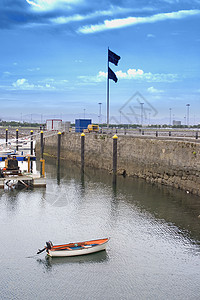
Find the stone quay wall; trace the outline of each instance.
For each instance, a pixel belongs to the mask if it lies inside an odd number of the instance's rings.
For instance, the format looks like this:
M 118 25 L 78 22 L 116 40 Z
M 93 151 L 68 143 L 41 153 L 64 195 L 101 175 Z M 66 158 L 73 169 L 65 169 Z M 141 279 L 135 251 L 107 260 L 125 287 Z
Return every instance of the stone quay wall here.
M 132 137 L 130 136 L 118 136 L 118 160 L 117 164 L 118 174 L 143 178 L 149 182 L 153 183 L 157 183 L 170 186 L 184 190 L 200 196 L 200 143 L 195 140 L 181 140 L 165 138 Z M 91 167 L 102 168 L 112 172 L 112 162 L 113 140 L 112 136 L 100 134 L 94 134 L 90 133 L 85 135 L 85 165 Z M 78 133 L 63 133 L 61 137 L 61 159 L 71 160 L 79 164 L 81 159 L 81 135 Z M 57 156 L 57 136 L 45 138 L 44 154 Z M 40 153 L 40 142 L 38 141 L 36 149 L 38 154 Z

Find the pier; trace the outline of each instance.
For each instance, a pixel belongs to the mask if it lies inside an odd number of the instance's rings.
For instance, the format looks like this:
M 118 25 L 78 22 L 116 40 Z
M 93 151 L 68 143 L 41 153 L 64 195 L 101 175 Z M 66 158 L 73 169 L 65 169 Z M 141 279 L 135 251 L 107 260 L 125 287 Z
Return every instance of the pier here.
M 32 174 L 24 173 L 25 174 L 17 175 L 8 176 L 4 178 L 0 178 L 0 189 L 2 189 L 6 187 L 11 188 L 13 187 L 18 188 L 22 188 L 27 187 L 25 188 L 38 187 L 46 187 L 46 180 L 45 178 L 41 178 L 40 175 L 36 174 Z
M 45 168 L 45 163 L 44 159 L 40 159 L 41 165 L 41 172 L 37 172 L 35 164 L 36 164 L 36 157 L 34 154 L 34 146 L 35 142 L 34 139 L 40 134 L 36 133 L 34 136 L 32 129 L 30 132 L 30 136 L 19 138 L 19 133 L 17 128 L 16 133 L 16 139 L 12 139 L 8 142 L 8 131 L 6 128 L 6 141 L 0 144 L 0 189 L 7 188 L 25 188 L 42 187 L 46 187 Z

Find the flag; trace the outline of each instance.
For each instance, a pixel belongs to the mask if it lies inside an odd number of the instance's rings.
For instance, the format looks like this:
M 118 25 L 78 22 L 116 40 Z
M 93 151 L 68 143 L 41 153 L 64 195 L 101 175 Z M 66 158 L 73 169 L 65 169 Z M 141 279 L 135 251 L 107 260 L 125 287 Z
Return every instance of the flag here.
M 115 80 L 115 84 L 118 80 L 118 79 L 113 71 L 108 67 L 108 78 L 113 80 L 114 82 Z
M 110 50 L 108 48 L 108 61 L 116 65 L 117 66 L 118 65 L 118 61 L 119 61 L 121 57 L 116 54 Z

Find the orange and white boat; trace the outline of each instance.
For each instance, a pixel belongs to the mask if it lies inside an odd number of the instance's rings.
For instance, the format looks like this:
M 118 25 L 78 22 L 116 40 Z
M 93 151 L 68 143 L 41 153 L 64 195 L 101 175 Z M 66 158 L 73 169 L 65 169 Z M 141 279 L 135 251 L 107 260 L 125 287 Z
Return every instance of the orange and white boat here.
M 51 241 L 47 242 L 46 241 L 46 245 L 42 250 L 38 250 L 37 254 L 38 254 L 46 250 L 47 254 L 48 255 L 52 257 L 60 257 L 75 256 L 89 254 L 101 251 L 106 249 L 107 244 L 109 240 L 109 238 L 105 238 L 101 239 L 87 241 L 58 245 L 53 245 Z

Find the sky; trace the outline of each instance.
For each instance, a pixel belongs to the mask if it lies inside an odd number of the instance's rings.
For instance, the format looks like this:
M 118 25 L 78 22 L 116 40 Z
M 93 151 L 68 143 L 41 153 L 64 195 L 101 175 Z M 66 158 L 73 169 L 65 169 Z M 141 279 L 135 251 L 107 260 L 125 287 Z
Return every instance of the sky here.
M 121 57 L 116 67 L 113 63 L 108 64 L 118 78 L 118 82 L 109 79 L 110 111 L 110 123 L 169 123 L 173 120 L 179 120 L 184 124 L 200 124 L 200 0 L 121 0 L 117 1 L 109 0 L 96 1 L 88 0 L 0 0 L 0 7 L 0 101 L 1 105 L 0 118 L 4 120 L 35 121 L 43 122 L 48 118 L 61 118 L 66 121 L 72 121 L 76 118 L 92 118 L 93 122 L 106 122 L 108 48 Z

